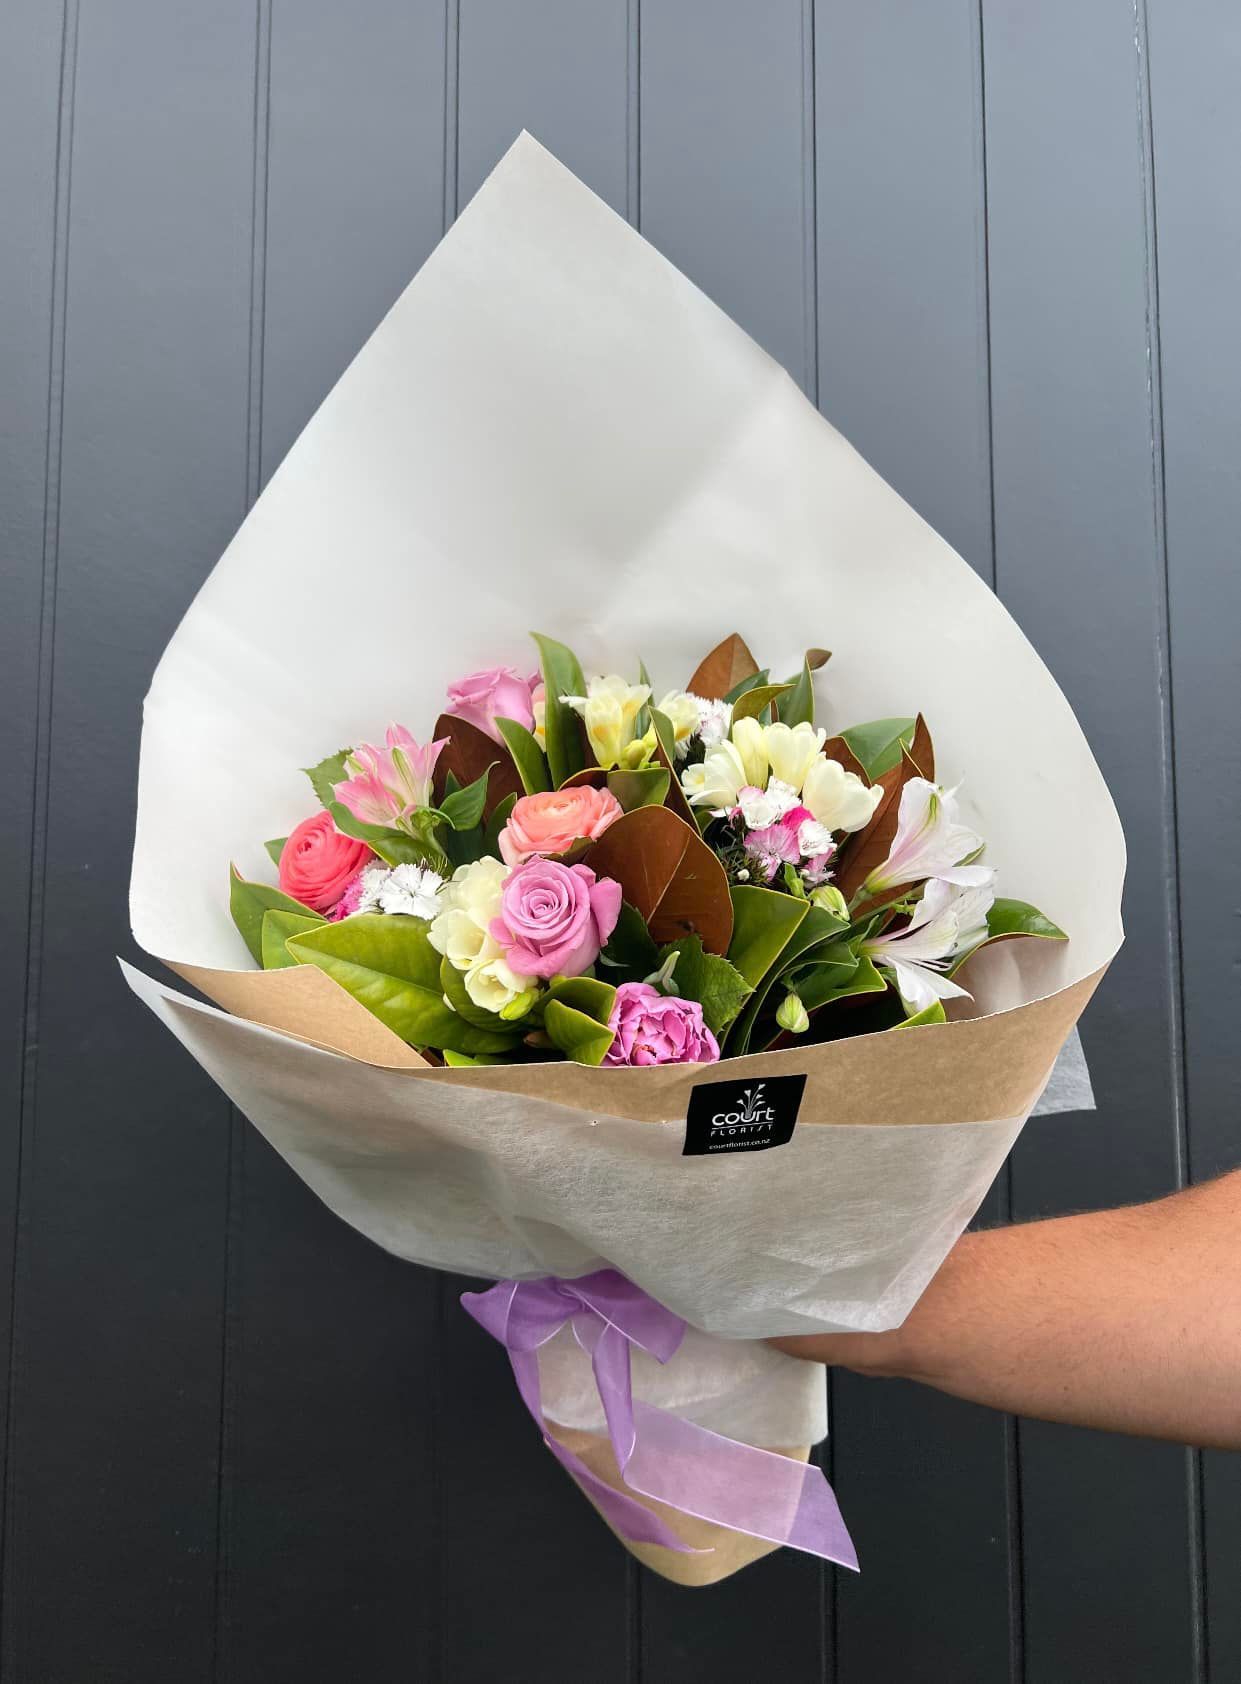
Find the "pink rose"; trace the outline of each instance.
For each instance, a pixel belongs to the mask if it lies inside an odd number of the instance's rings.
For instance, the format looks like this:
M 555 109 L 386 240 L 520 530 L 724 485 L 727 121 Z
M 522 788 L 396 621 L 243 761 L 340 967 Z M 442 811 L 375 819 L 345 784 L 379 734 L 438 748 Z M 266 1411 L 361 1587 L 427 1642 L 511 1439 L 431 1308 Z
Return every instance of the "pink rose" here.
M 500 853 L 506 864 L 518 865 L 533 855 L 551 855 L 567 852 L 578 839 L 596 840 L 624 811 L 609 789 L 581 785 L 553 791 L 524 796 L 518 799 L 499 838 Z
M 363 842 L 343 835 L 336 830 L 329 813 L 321 812 L 299 824 L 290 834 L 281 852 L 278 870 L 279 886 L 284 893 L 315 910 L 326 913 L 335 906 L 361 867 L 374 856 L 372 850 Z
M 616 1036 L 603 1062 L 608 1065 L 640 1066 L 673 1063 L 705 1063 L 717 1061 L 721 1053 L 716 1038 L 704 1023 L 701 1004 L 678 996 L 666 996 L 647 983 L 620 984 L 608 1023 Z
M 497 716 L 513 720 L 531 732 L 535 726 L 532 691 L 540 682 L 539 674 L 524 679 L 512 667 L 498 667 L 470 674 L 448 686 L 448 713 L 461 717 L 498 742 L 503 741 L 495 724 Z
M 511 871 L 502 890 L 499 915 L 492 921 L 490 934 L 506 950 L 506 963 L 521 976 L 547 978 L 559 974 L 577 977 L 593 963 L 615 927 L 622 900 L 621 886 L 612 879 L 600 879 L 585 865 L 566 866 L 556 861 L 533 859 Z

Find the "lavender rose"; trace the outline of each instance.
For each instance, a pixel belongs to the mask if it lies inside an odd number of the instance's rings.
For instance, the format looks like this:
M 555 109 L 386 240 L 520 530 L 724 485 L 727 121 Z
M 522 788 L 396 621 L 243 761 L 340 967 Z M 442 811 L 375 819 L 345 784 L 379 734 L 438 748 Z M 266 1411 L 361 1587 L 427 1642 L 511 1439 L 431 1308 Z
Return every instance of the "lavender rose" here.
M 615 927 L 622 899 L 621 885 L 611 879 L 600 879 L 585 865 L 566 866 L 556 861 L 535 858 L 511 871 L 504 883 L 498 916 L 492 921 L 490 934 L 506 951 L 506 960 L 511 969 L 526 977 L 578 976 L 592 964 Z
M 536 725 L 532 693 L 540 681 L 538 673 L 527 679 L 510 667 L 498 667 L 469 674 L 448 686 L 448 712 L 464 719 L 499 743 L 502 739 L 495 721 L 497 716 L 510 719 L 531 731 Z
M 604 1064 L 640 1066 L 671 1063 L 706 1063 L 718 1060 L 721 1052 L 715 1037 L 705 1024 L 700 1003 L 677 996 L 665 996 L 648 983 L 625 983 L 618 987 L 609 1023 L 616 1036 L 605 1058 Z

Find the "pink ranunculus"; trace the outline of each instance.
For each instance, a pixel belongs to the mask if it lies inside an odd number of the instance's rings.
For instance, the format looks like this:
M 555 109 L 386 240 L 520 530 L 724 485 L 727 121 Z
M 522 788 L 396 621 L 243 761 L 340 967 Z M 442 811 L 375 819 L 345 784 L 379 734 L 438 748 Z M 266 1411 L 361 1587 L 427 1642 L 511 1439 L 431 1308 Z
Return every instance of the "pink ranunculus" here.
M 464 719 L 499 743 L 502 739 L 495 723 L 497 717 L 511 719 L 529 731 L 534 729 L 533 688 L 540 682 L 538 673 L 525 679 L 512 667 L 495 667 L 470 674 L 447 686 L 448 712 Z
M 674 1063 L 707 1063 L 719 1060 L 719 1043 L 704 1021 L 700 1003 L 674 995 L 666 996 L 649 984 L 632 982 L 619 985 L 608 1025 L 616 1035 L 603 1063 L 610 1065 L 638 1066 Z
M 291 833 L 281 852 L 278 871 L 279 885 L 283 892 L 316 911 L 327 913 L 334 908 L 362 866 L 375 856 L 364 842 L 343 835 L 336 830 L 329 812 L 321 812 L 301 822 Z
M 624 812 L 618 800 L 608 789 L 582 785 L 521 797 L 515 804 L 499 839 L 500 854 L 507 865 L 518 865 L 534 855 L 552 855 L 567 852 L 578 839 L 595 840 Z
M 614 929 L 620 911 L 622 890 L 615 880 L 598 878 L 585 864 L 567 866 L 553 860 L 533 859 L 513 870 L 504 883 L 498 916 L 491 923 L 490 934 L 504 949 L 509 968 L 523 976 L 548 978 L 554 975 L 578 976 L 593 963 Z
M 385 749 L 364 743 L 353 749 L 346 764 L 353 776 L 334 786 L 334 796 L 361 822 L 390 827 L 401 827 L 414 811 L 430 805 L 434 768 L 447 738 L 421 746 L 404 727 L 394 724 L 387 728 Z

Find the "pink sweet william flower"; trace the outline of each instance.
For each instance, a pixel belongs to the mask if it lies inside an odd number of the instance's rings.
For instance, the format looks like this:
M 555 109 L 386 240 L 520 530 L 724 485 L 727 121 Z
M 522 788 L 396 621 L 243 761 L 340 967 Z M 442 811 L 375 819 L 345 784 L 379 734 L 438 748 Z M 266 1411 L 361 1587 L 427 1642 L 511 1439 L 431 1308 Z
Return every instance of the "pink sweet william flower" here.
M 436 762 L 448 739 L 442 739 L 423 746 L 402 726 L 392 724 L 386 734 L 386 748 L 363 743 L 354 749 L 346 761 L 346 768 L 354 775 L 333 787 L 334 794 L 354 818 L 362 822 L 393 828 L 410 828 L 408 822 L 414 812 L 431 804 L 432 781 Z
M 717 1040 L 704 1021 L 700 1003 L 674 995 L 665 996 L 649 983 L 625 983 L 618 987 L 608 1026 L 614 1031 L 614 1042 L 603 1060 L 606 1065 L 640 1066 L 673 1063 L 707 1063 L 719 1060 L 720 1052 Z
M 447 687 L 448 712 L 467 721 L 499 743 L 502 739 L 495 723 L 497 717 L 510 719 L 532 732 L 535 726 L 534 689 L 541 682 L 539 673 L 525 679 L 512 667 L 496 667 L 469 674 Z
M 589 867 L 579 864 L 568 867 L 556 861 L 534 858 L 510 872 L 503 885 L 499 912 L 490 925 L 490 935 L 505 951 L 505 961 L 514 972 L 527 977 L 578 976 L 594 963 L 603 944 L 609 939 L 619 916 L 622 896 L 621 886 L 612 879 L 599 879 Z
M 278 873 L 279 886 L 285 894 L 321 913 L 329 913 L 338 903 L 361 868 L 374 857 L 371 849 L 363 842 L 336 832 L 330 813 L 320 812 L 296 826 L 287 839 L 281 852 Z

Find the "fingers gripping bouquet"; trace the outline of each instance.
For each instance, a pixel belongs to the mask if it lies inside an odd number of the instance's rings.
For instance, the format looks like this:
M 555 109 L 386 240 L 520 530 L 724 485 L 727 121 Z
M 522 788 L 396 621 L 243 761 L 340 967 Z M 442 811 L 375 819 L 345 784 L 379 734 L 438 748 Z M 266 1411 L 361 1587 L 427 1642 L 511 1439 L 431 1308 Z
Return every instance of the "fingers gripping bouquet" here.
M 1017 935 L 1062 940 L 1064 933 L 1027 902 L 997 898 L 982 839 L 958 820 L 956 794 L 935 784 L 931 736 L 922 718 L 889 718 L 828 735 L 815 721 L 814 673 L 829 657 L 811 649 L 795 677 L 774 684 L 735 633 L 702 660 L 685 690 L 669 690 L 656 706 L 650 684 L 611 674 L 588 679 L 568 646 L 540 635 L 541 669 L 529 678 L 506 666 L 472 674 L 448 687 L 446 709 L 425 746 L 400 724 L 389 726 L 383 747 L 363 742 L 307 769 L 324 808 L 266 847 L 278 867 L 279 889 L 232 874 L 231 912 L 256 961 L 266 969 L 315 964 L 425 1058 L 456 1066 L 567 1058 L 586 1065 L 704 1064 L 804 1039 L 807 1044 L 904 1024 L 946 1022 L 945 1001 L 971 998 L 954 974 L 987 942 Z M 762 1134 L 761 1123 L 721 1127 L 718 1147 Z
M 632 1551 L 686 1583 L 716 1579 L 781 1542 L 851 1562 L 849 1540 L 808 1450 L 827 1431 L 823 1375 L 762 1345 L 766 1335 L 891 1328 L 902 1321 L 977 1207 L 1039 1097 L 1059 1050 L 1118 946 L 1123 847 L 1111 800 L 1066 700 L 998 601 L 715 306 L 526 136 L 465 211 L 298 440 L 186 614 L 161 661 L 145 705 L 130 910 L 136 940 L 213 1004 L 126 969 L 133 987 L 330 1209 L 398 1257 L 495 1281 L 466 1308 L 508 1351 L 517 1385 L 553 1453 Z M 823 629 L 835 652 L 805 651 L 806 628 Z M 521 628 L 547 627 L 532 660 Z

